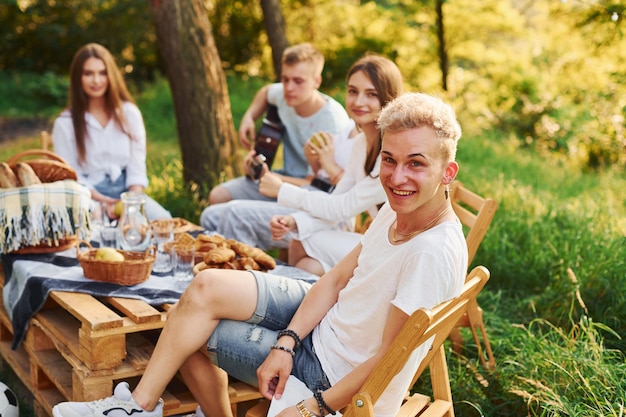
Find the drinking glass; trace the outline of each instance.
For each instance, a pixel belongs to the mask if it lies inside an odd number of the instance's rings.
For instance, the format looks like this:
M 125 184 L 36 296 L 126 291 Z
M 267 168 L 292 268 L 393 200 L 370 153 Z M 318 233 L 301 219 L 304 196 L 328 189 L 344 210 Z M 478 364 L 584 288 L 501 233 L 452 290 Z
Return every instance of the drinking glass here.
M 90 213 L 91 236 L 91 240 L 97 241 L 101 236 L 101 230 L 105 227 L 109 225 L 109 219 L 106 213 L 106 208 L 104 204 L 100 202 L 92 200 L 91 204 Z
M 174 278 L 179 281 L 188 282 L 193 279 L 193 268 L 195 264 L 195 250 L 194 246 L 188 245 L 183 246 L 181 245 L 173 245 L 171 252 Z
M 100 233 L 100 242 L 102 247 L 109 247 L 113 248 L 118 249 L 117 239 L 119 231 L 117 227 L 109 225 L 101 228 Z
M 154 221 L 152 225 L 153 235 L 153 240 L 156 247 L 156 252 L 155 261 L 153 265 L 153 272 L 158 273 L 164 273 L 172 270 L 170 255 L 165 249 L 165 245 L 169 242 L 173 241 L 174 235 L 174 226 L 173 222 L 165 220 Z

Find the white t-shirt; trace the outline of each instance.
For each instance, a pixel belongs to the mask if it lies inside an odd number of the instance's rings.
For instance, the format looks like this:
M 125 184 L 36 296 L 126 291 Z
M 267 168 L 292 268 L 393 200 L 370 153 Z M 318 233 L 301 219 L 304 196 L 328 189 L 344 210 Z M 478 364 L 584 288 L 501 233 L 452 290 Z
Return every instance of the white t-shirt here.
M 64 110 L 55 121 L 52 132 L 54 151 L 66 161 L 77 173 L 79 182 L 92 189 L 108 175 L 114 181 L 118 178 L 124 169 L 126 170 L 126 186 L 135 185 L 148 186 L 148 180 L 146 170 L 146 132 L 141 113 L 134 103 L 126 102 L 122 104 L 124 113 L 132 139 L 121 130 L 113 118 L 104 127 L 89 113 L 85 113 L 86 127 L 85 145 L 86 149 L 86 158 L 83 164 L 79 163 L 72 117 L 69 110 Z
M 467 248 L 460 222 L 445 222 L 400 245 L 393 246 L 388 240 L 388 232 L 396 217 L 395 212 L 385 203 L 362 239 L 363 246 L 354 275 L 339 295 L 337 301 L 314 331 L 313 338 L 316 353 L 332 385 L 336 383 L 355 368 L 375 354 L 381 346 L 384 328 L 392 305 L 409 315 L 419 308 L 430 308 L 461 294 L 467 270 Z M 422 346 L 416 350 L 407 364 L 386 390 L 374 407 L 376 416 L 395 416 L 412 378 L 429 346 Z
M 332 98 L 322 93 L 318 92 L 326 101 L 324 107 L 311 116 L 305 117 L 299 116 L 292 107 L 287 104 L 284 98 L 284 89 L 282 83 L 275 83 L 270 85 L 267 94 L 267 102 L 277 106 L 279 116 L 286 132 L 282 140 L 284 164 L 281 172 L 289 176 L 302 178 L 306 176 L 309 166 L 304 154 L 304 145 L 313 134 L 322 131 L 328 132 L 334 136 L 338 135 L 350 124 L 351 120 L 342 105 Z

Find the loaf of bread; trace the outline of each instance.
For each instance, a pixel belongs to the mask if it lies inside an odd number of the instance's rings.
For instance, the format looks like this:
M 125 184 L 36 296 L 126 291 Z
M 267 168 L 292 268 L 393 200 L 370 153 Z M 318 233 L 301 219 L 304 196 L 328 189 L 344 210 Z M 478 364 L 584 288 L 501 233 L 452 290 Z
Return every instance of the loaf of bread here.
M 28 163 L 20 162 L 16 164 L 15 168 L 17 176 L 22 187 L 24 187 L 36 184 L 41 184 L 41 181 L 32 168 Z
M 13 188 L 19 186 L 19 182 L 17 177 L 11 168 L 7 163 L 3 162 L 0 165 L 0 188 Z

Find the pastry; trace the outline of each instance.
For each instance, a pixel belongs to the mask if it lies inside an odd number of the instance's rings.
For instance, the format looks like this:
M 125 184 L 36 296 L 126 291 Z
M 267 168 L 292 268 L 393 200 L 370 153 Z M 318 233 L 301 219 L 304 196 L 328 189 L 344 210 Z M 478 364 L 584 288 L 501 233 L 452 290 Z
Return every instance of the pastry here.
M 203 260 L 207 265 L 216 265 L 221 264 L 232 261 L 236 258 L 236 253 L 232 249 L 223 247 L 218 247 L 213 249 L 205 254 Z
M 39 178 L 35 173 L 31 166 L 24 162 L 20 162 L 16 164 L 15 169 L 18 178 L 20 182 L 20 185 L 24 187 L 36 184 L 41 184 L 41 180 Z
M 18 178 L 8 164 L 3 161 L 0 165 L 0 188 L 13 188 L 19 186 Z
M 259 248 L 253 247 L 251 253 L 248 255 L 257 262 L 262 269 L 267 270 L 273 270 L 276 266 L 276 262 L 274 258 L 269 255 Z

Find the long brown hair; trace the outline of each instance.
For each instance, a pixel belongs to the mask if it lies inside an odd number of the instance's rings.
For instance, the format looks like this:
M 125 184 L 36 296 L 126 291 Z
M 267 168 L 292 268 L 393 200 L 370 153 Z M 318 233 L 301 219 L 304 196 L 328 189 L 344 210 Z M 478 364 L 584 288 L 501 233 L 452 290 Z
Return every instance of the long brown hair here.
M 124 101 L 135 103 L 128 90 L 121 72 L 117 66 L 111 53 L 102 45 L 95 43 L 90 43 L 82 47 L 76 52 L 70 67 L 70 88 L 68 105 L 72 118 L 79 161 L 84 163 L 86 155 L 85 137 L 87 131 L 86 127 L 85 114 L 87 112 L 89 99 L 82 87 L 82 75 L 85 62 L 90 58 L 96 58 L 102 60 L 106 68 L 108 80 L 108 86 L 105 96 L 105 104 L 107 113 L 111 116 L 121 129 L 130 136 L 122 107 Z
M 396 65 L 389 59 L 379 55 L 373 54 L 367 54 L 354 63 L 350 68 L 347 75 L 347 81 L 355 73 L 361 71 L 370 79 L 377 93 L 380 102 L 381 108 L 403 92 L 404 87 L 402 74 Z M 373 147 L 368 150 L 364 165 L 364 170 L 367 175 L 371 175 L 373 169 L 381 149 L 382 138 L 379 130 L 377 146 Z

